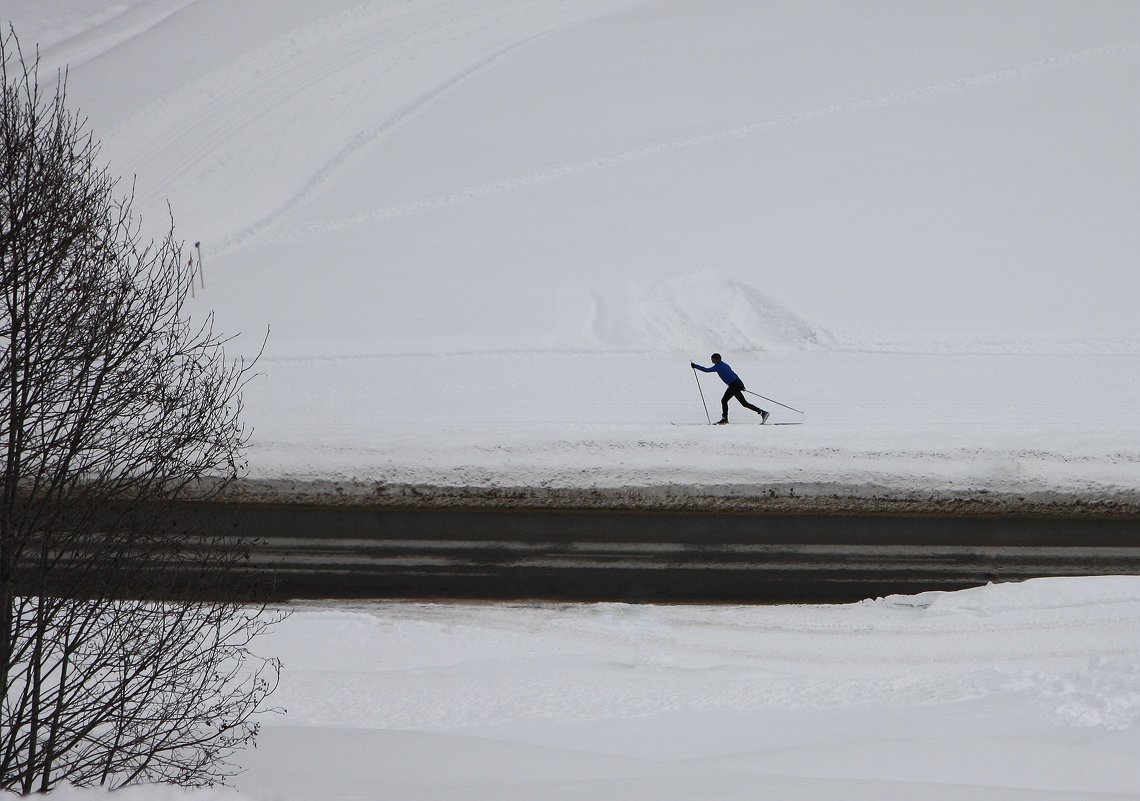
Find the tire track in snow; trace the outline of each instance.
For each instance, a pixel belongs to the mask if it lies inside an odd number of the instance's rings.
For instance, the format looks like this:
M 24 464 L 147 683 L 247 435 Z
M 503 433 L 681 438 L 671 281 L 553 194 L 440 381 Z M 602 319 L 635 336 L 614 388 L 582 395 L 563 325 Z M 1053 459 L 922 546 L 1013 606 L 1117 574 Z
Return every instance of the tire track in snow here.
M 777 129 L 812 121 L 879 109 L 919 100 L 953 94 L 1006 81 L 1030 78 L 1049 70 L 1130 55 L 1140 51 L 1140 43 L 1129 42 L 1084 50 L 1060 56 L 1049 57 L 1024 64 L 861 100 L 840 103 L 779 116 L 762 122 L 742 125 L 712 133 L 652 144 L 575 163 L 536 171 L 529 174 L 383 208 L 299 229 L 272 239 L 277 240 L 302 239 L 362 225 L 380 222 L 412 214 L 437 210 L 497 196 L 593 171 L 659 155 L 724 141 L 749 138 Z M 229 241 L 229 249 L 256 239 L 256 231 L 249 230 Z

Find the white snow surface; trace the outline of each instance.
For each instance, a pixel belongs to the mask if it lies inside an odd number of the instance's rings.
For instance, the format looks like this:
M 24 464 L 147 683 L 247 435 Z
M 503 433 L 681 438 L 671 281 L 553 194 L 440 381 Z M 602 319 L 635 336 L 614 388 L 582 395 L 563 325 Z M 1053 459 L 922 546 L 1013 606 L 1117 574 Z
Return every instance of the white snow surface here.
M 1135 311 L 1140 289 L 1140 5 L 1133 0 L 931 0 L 811 0 L 804 2 L 634 0 L 3 0 L 0 6 L 27 44 L 39 43 L 44 74 L 70 64 L 70 97 L 87 115 L 114 173 L 137 178 L 137 206 L 156 235 L 172 207 L 179 237 L 201 243 L 202 275 L 193 314 L 216 313 L 219 331 L 243 333 L 230 350 L 250 356 L 270 332 L 247 403 L 252 478 L 485 486 L 731 486 L 872 487 L 887 491 L 1064 492 L 1107 498 L 1134 491 L 1140 474 L 1140 328 Z M 728 431 L 691 426 L 719 417 L 720 381 L 688 369 L 719 350 L 751 389 L 805 413 L 758 400 L 790 427 L 756 428 L 757 416 L 735 407 Z
M 239 801 L 343 800 L 634 801 L 785 799 L 797 801 L 902 801 L 1140 799 L 1140 577 L 1089 577 L 1030 581 L 832 606 L 499 605 L 388 603 L 301 605 L 259 647 L 285 659 L 284 682 L 273 699 L 287 710 L 265 720 L 258 748 L 239 757 L 246 771 L 234 780 Z M 227 792 L 137 788 L 121 794 L 129 801 L 226 801 Z M 96 801 L 99 792 L 66 790 L 62 801 Z
M 1140 476 L 1140 270 L 1140 4 L 1130 0 L 787 0 L 321 0 L 0 0 L 0 15 L 40 49 L 45 74 L 70 64 L 70 97 L 87 115 L 114 172 L 137 177 L 137 206 L 158 236 L 170 201 L 181 238 L 201 244 L 203 280 L 191 311 L 240 336 L 231 350 L 251 356 L 270 332 L 247 402 L 251 475 L 258 478 L 559 487 L 783 486 L 1066 493 L 1101 499 L 1134 497 Z M 299 606 L 260 648 L 285 659 L 280 715 L 267 718 L 258 749 L 241 755 L 237 791 L 131 788 L 126 800 L 423 799 L 1018 799 L 1140 798 L 1140 578 L 1038 579 L 1032 582 L 823 607 L 495 606 L 397 603 Z M 719 350 L 752 389 L 807 413 L 772 407 L 774 427 L 734 408 L 730 427 L 706 428 L 698 386 L 715 420 L 720 383 L 687 367 Z M 86 801 L 101 794 L 63 789 L 58 797 Z

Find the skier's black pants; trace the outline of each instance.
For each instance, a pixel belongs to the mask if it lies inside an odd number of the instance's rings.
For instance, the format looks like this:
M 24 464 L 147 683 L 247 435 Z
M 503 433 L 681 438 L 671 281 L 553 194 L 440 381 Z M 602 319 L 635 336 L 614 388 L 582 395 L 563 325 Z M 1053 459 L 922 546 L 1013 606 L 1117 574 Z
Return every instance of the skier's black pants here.
M 721 400 L 722 410 L 722 419 L 728 420 L 728 401 L 734 397 L 746 408 L 759 413 L 763 412 L 760 408 L 751 404 L 745 399 L 744 394 L 745 386 L 742 381 L 738 380 L 728 386 Z

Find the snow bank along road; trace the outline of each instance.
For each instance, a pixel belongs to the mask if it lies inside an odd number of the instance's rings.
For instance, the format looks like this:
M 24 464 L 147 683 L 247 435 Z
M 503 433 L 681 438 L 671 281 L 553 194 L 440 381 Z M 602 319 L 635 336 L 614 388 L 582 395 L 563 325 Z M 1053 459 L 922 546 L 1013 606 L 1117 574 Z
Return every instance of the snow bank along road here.
M 358 505 L 215 504 L 194 509 L 199 521 L 259 539 L 251 564 L 261 578 L 273 581 L 277 597 L 512 599 L 647 601 L 815 602 L 848 601 L 891 594 L 963 588 L 992 581 L 1047 576 L 1140 574 L 1140 518 L 1132 515 L 1068 516 L 855 514 L 523 508 L 401 507 Z
M 287 664 L 276 700 L 288 712 L 266 721 L 259 747 L 245 754 L 236 786 L 251 799 L 493 801 L 689 801 L 693 799 L 809 801 L 1102 801 L 1140 798 L 1140 637 L 1140 577 L 1041 580 L 828 606 L 345 603 L 299 604 L 265 644 Z

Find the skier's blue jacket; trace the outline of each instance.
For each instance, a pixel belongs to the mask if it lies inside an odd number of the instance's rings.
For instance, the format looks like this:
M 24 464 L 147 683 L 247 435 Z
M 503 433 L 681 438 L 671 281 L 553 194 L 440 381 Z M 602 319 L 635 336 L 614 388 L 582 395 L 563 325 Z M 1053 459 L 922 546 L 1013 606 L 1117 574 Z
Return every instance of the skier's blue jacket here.
M 742 382 L 739 377 L 725 361 L 716 362 L 712 367 L 705 367 L 692 363 L 693 367 L 706 373 L 711 372 L 717 373 L 726 385 L 731 385 L 736 382 Z

